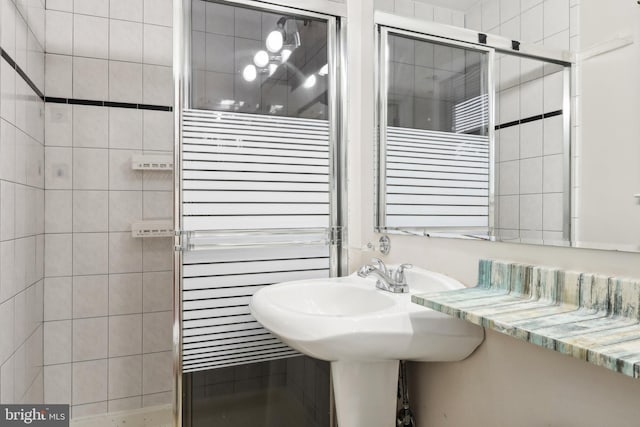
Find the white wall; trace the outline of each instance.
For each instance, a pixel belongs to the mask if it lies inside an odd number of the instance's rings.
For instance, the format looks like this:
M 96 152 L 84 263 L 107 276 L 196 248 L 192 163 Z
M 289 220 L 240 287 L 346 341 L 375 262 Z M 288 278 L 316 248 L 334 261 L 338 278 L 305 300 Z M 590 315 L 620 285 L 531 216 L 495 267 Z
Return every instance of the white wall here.
M 423 363 L 410 365 L 412 402 L 420 426 L 484 426 L 503 425 L 508 426 L 635 425 L 640 414 L 636 403 L 640 395 L 640 383 L 632 379 L 557 353 L 489 331 L 486 340 L 470 358 L 460 363 Z M 378 235 L 373 233 L 374 191 L 374 174 L 373 79 L 373 29 L 371 25 L 373 2 L 348 2 L 350 22 L 349 33 L 350 86 L 349 131 L 349 207 L 350 221 L 349 240 L 351 269 L 356 269 L 374 253 L 361 251 L 366 242 L 377 242 Z M 617 275 L 640 277 L 640 254 L 542 246 L 400 236 L 391 236 L 391 250 L 386 262 L 407 262 L 447 274 L 470 286 L 475 284 L 479 258 L 495 258 Z M 624 1 L 598 2 L 594 0 L 582 2 L 583 32 L 590 32 L 586 27 L 592 16 L 594 25 L 600 21 L 609 22 L 614 28 L 620 22 L 612 12 L 605 10 L 620 7 Z M 600 130 L 599 146 L 609 140 L 601 136 L 611 127 L 611 121 L 594 120 L 593 126 Z M 638 111 L 636 101 L 630 96 L 620 100 L 629 111 Z M 595 118 L 610 107 L 606 103 L 593 106 Z M 604 65 L 594 77 L 603 80 L 612 70 Z M 609 172 L 601 169 L 587 172 L 604 180 Z M 495 6 L 512 2 L 490 2 Z M 525 3 L 530 4 L 542 2 L 533 0 Z M 624 176 L 633 180 L 633 173 Z M 626 2 L 637 8 L 635 2 Z M 621 13 L 634 15 L 631 11 Z
M 579 239 L 585 243 L 600 242 L 612 243 L 616 247 L 628 247 L 633 250 L 640 250 L 640 199 L 634 199 L 633 194 L 640 193 L 640 169 L 637 164 L 640 159 L 640 122 L 637 115 L 640 110 L 640 46 L 640 6 L 634 2 L 620 0 L 605 2 L 593 0 L 583 0 L 581 17 L 582 49 L 587 52 L 594 46 L 618 36 L 631 36 L 635 38 L 635 43 L 614 51 L 586 60 L 579 65 L 582 84 L 579 88 L 581 101 L 577 120 L 581 128 L 580 164 L 578 206 L 581 216 L 578 225 Z
M 72 404 L 72 418 L 171 402 L 172 374 L 172 238 L 131 238 L 131 223 L 139 220 L 171 218 L 173 206 L 173 173 L 132 171 L 131 156 L 142 153 L 171 154 L 173 146 L 173 112 L 153 110 L 138 104 L 149 104 L 169 108 L 173 103 L 172 56 L 172 0 L 48 0 L 46 14 L 46 95 L 65 102 L 46 102 L 46 227 L 44 337 L 44 402 Z M 96 101 L 99 105 L 73 105 L 74 100 Z M 101 102 L 128 103 L 127 107 L 105 106 Z
M 0 402 L 4 404 L 39 402 L 43 399 L 42 340 L 44 230 L 44 124 L 43 120 L 44 102 L 5 58 L 0 58 L 0 313 Z M 1 0 L 0 5 L 0 46 L 42 93 L 44 89 L 44 0 Z

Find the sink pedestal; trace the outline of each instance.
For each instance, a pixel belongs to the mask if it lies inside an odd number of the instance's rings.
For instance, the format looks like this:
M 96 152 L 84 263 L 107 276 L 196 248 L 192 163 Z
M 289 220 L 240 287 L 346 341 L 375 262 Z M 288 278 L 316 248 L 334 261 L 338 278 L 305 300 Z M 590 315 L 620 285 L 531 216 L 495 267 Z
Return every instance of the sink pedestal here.
M 331 362 L 333 386 L 339 427 L 387 427 L 395 425 L 397 394 L 398 370 L 399 364 L 398 360 L 372 362 L 362 361 L 337 361 Z
M 257 321 L 292 348 L 318 359 L 331 361 L 333 383 L 339 427 L 390 427 L 396 425 L 396 401 L 399 360 L 420 361 L 458 361 L 467 357 L 483 340 L 482 328 L 453 317 L 427 309 L 411 302 L 412 293 L 465 288 L 460 282 L 431 271 L 415 268 L 405 273 L 411 292 L 396 294 L 375 289 L 375 280 L 361 278 L 355 273 L 351 276 L 326 279 L 313 279 L 281 283 L 264 287 L 254 294 L 250 304 L 251 312 Z

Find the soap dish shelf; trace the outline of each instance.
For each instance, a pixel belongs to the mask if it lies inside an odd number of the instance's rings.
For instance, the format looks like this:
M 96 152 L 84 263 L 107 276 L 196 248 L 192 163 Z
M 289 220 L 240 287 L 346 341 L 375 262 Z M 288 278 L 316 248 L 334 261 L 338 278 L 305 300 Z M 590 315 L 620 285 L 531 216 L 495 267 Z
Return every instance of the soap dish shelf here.
M 175 236 L 173 220 L 166 219 L 168 220 L 153 220 L 141 221 L 133 223 L 131 227 L 132 233 L 132 237 L 137 238 L 162 237 L 171 237 Z
M 139 154 L 137 155 L 133 155 L 131 161 L 131 166 L 133 170 L 154 171 L 173 171 L 173 159 L 171 155 L 147 154 Z

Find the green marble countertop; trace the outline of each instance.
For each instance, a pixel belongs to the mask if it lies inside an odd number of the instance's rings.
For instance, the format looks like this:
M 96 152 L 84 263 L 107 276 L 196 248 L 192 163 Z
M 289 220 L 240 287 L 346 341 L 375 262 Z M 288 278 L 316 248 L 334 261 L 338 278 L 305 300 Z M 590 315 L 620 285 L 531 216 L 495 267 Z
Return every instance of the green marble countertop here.
M 628 279 L 499 261 L 480 260 L 478 285 L 473 288 L 414 295 L 411 301 L 424 306 L 470 322 L 594 364 L 636 378 L 640 377 L 640 280 Z

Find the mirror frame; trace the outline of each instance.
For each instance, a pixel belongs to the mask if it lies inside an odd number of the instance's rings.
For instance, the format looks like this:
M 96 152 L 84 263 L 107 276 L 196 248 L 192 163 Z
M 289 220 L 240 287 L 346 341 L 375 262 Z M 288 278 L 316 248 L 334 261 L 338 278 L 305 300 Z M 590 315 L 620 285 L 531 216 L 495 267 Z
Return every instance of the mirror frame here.
M 563 174 L 563 191 L 565 195 L 563 203 L 563 241 L 520 241 L 521 243 L 542 244 L 560 246 L 573 246 L 571 221 L 574 194 L 572 190 L 571 175 L 571 79 L 574 72 L 575 57 L 570 52 L 532 45 L 514 43 L 505 37 L 482 33 L 472 30 L 376 11 L 374 15 L 375 29 L 375 77 L 375 117 L 374 121 L 375 133 L 375 180 L 374 209 L 375 215 L 374 222 L 375 232 L 382 233 L 502 241 L 495 236 L 494 225 L 496 216 L 495 207 L 495 135 L 496 122 L 495 106 L 496 86 L 494 68 L 496 54 L 507 54 L 551 63 L 563 66 L 563 111 L 567 112 L 563 117 L 563 139 L 565 168 Z M 386 133 L 388 74 L 388 52 L 386 43 L 389 34 L 405 35 L 416 39 L 439 42 L 455 47 L 487 52 L 489 56 L 488 60 L 489 132 L 489 183 L 488 210 L 489 222 L 486 236 L 462 233 L 455 229 L 415 227 L 387 227 L 385 223 L 386 215 Z M 479 42 L 483 37 L 487 43 Z

